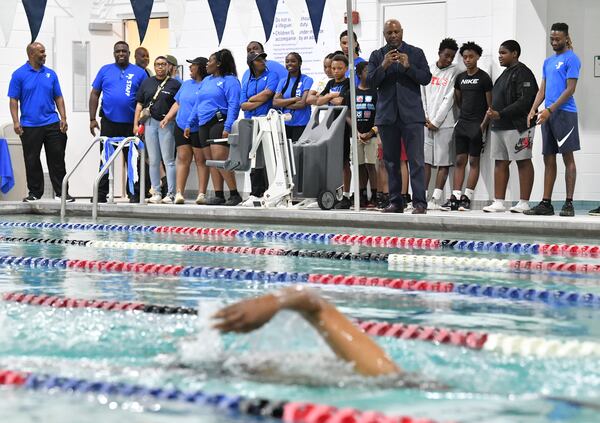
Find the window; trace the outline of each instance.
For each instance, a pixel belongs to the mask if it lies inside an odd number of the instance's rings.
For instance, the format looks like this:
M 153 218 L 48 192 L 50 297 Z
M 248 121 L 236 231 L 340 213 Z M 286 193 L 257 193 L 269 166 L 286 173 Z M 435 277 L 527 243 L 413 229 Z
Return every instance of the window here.
M 88 98 L 90 82 L 89 61 L 89 42 L 80 42 L 74 41 L 72 44 L 72 53 L 73 85 L 73 93 L 72 97 L 73 101 L 72 107 L 74 112 L 86 112 L 88 109 Z

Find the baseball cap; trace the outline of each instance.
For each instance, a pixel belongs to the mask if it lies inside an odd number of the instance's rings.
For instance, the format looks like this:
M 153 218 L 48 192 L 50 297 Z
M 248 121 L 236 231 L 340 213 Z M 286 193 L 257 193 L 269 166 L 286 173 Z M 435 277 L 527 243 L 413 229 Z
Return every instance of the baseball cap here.
M 251 52 L 253 53 L 249 53 L 247 57 L 247 64 L 249 65 L 254 61 L 260 58 L 266 59 L 267 55 L 267 54 L 263 52 L 261 53 L 255 53 Z
M 176 58 L 172 55 L 165 55 L 166 61 L 170 64 L 174 66 L 178 66 L 178 63 L 177 58 Z
M 189 59 L 186 60 L 187 63 L 194 64 L 202 65 L 206 66 L 208 59 L 204 57 L 197 57 L 191 60 Z

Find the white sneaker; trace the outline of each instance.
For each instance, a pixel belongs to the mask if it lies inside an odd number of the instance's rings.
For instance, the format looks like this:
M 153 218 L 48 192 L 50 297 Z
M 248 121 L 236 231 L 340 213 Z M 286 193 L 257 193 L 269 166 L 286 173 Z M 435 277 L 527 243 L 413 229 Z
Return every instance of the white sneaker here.
M 432 198 L 427 204 L 427 210 L 441 210 L 441 205 L 436 200 Z
M 530 210 L 530 207 L 528 201 L 524 201 L 520 200 L 516 205 L 510 208 L 511 213 L 522 213 L 528 210 Z
M 490 213 L 497 212 L 504 212 L 506 211 L 506 207 L 504 205 L 503 201 L 495 200 L 494 200 L 492 204 L 485 207 L 483 207 L 483 211 L 486 212 Z
M 413 206 L 412 202 L 410 202 L 406 204 L 404 211 L 408 211 L 406 212 L 412 211 L 414 207 Z
M 255 202 L 259 202 L 260 200 L 260 198 L 253 195 L 250 195 L 241 205 L 245 207 L 255 207 L 254 201 Z
M 195 202 L 197 205 L 201 205 L 206 204 L 206 197 L 205 193 L 199 193 L 195 201 Z
M 183 204 L 185 203 L 185 199 L 181 193 L 179 192 L 177 192 L 174 200 L 175 204 Z
M 167 194 L 163 199 L 162 197 L 161 203 L 166 204 L 173 204 L 175 199 L 175 197 L 171 194 Z
M 162 201 L 162 197 L 160 194 L 154 193 L 151 198 L 147 200 L 149 202 L 147 203 L 157 204 L 161 202 Z

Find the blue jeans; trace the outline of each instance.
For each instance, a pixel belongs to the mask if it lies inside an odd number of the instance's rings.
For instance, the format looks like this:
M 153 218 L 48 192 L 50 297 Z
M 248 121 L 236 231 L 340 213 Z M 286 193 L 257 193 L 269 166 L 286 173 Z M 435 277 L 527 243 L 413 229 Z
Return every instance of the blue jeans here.
M 173 195 L 175 190 L 176 171 L 175 160 L 174 121 L 170 122 L 165 128 L 160 128 L 160 122 L 153 118 L 149 118 L 145 124 L 145 142 L 148 155 L 150 179 L 154 192 L 160 193 L 160 172 L 161 156 L 165 166 L 168 189 L 168 194 Z

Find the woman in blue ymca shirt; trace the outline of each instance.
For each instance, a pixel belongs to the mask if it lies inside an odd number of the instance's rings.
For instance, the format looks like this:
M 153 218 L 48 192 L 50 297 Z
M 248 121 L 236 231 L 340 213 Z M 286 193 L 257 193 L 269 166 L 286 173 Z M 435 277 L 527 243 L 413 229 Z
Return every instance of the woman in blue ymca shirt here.
M 205 159 L 226 160 L 228 156 L 228 143 L 214 143 L 209 145 L 207 141 L 211 139 L 227 138 L 240 110 L 240 83 L 237 77 L 237 72 L 234 59 L 230 51 L 226 49 L 222 49 L 211 55 L 207 63 L 207 72 L 209 76 L 204 79 L 200 87 L 196 102 L 188 120 L 184 133 L 184 137 L 190 137 L 192 127 L 198 126 L 199 145 L 203 150 Z M 231 172 L 211 167 L 210 171 L 215 191 L 215 197 L 206 201 L 207 205 L 228 205 L 233 206 L 239 204 L 242 200 L 237 190 L 235 175 Z M 228 184 L 230 195 L 229 199 L 225 201 L 223 190 L 223 178 Z
M 308 94 L 313 84 L 313 79 L 310 77 L 301 73 L 302 58 L 297 52 L 291 52 L 286 56 L 285 63 L 288 73 L 287 78 L 279 81 L 273 103 L 274 106 L 280 109 L 284 113 L 291 114 L 291 119 L 286 122 L 286 134 L 294 143 L 299 139 L 310 119 L 311 113 L 311 107 L 307 103 Z
M 168 62 L 164 56 L 159 56 L 154 60 L 155 76 L 145 79 L 136 94 L 136 105 L 134 117 L 134 132 L 137 132 L 141 112 L 143 108 L 149 107 L 150 115 L 144 123 L 145 142 L 148 154 L 150 179 L 154 193 L 148 202 L 155 203 L 166 203 L 171 205 L 174 201 L 175 179 L 176 175 L 175 162 L 175 153 L 174 126 L 172 122 L 162 126 L 161 123 L 173 105 L 175 95 L 181 86 L 180 82 L 170 77 L 167 73 Z M 167 195 L 162 199 L 160 186 L 161 182 L 160 171 L 161 157 L 165 167 L 168 188 Z
M 196 200 L 196 204 L 204 204 L 209 175 L 209 169 L 205 166 L 206 158 L 199 142 L 197 126 L 190 128 L 190 134 L 188 138 L 184 137 L 184 132 L 193 108 L 196 102 L 202 81 L 207 75 L 206 67 L 208 59 L 200 56 L 192 60 L 188 60 L 191 79 L 185 81 L 175 96 L 175 102 L 161 123 L 162 128 L 174 119 L 176 123 L 174 132 L 177 151 L 176 160 L 176 185 L 175 204 L 184 204 L 185 200 L 183 195 L 190 169 L 192 158 L 194 158 L 196 165 L 199 191 Z

